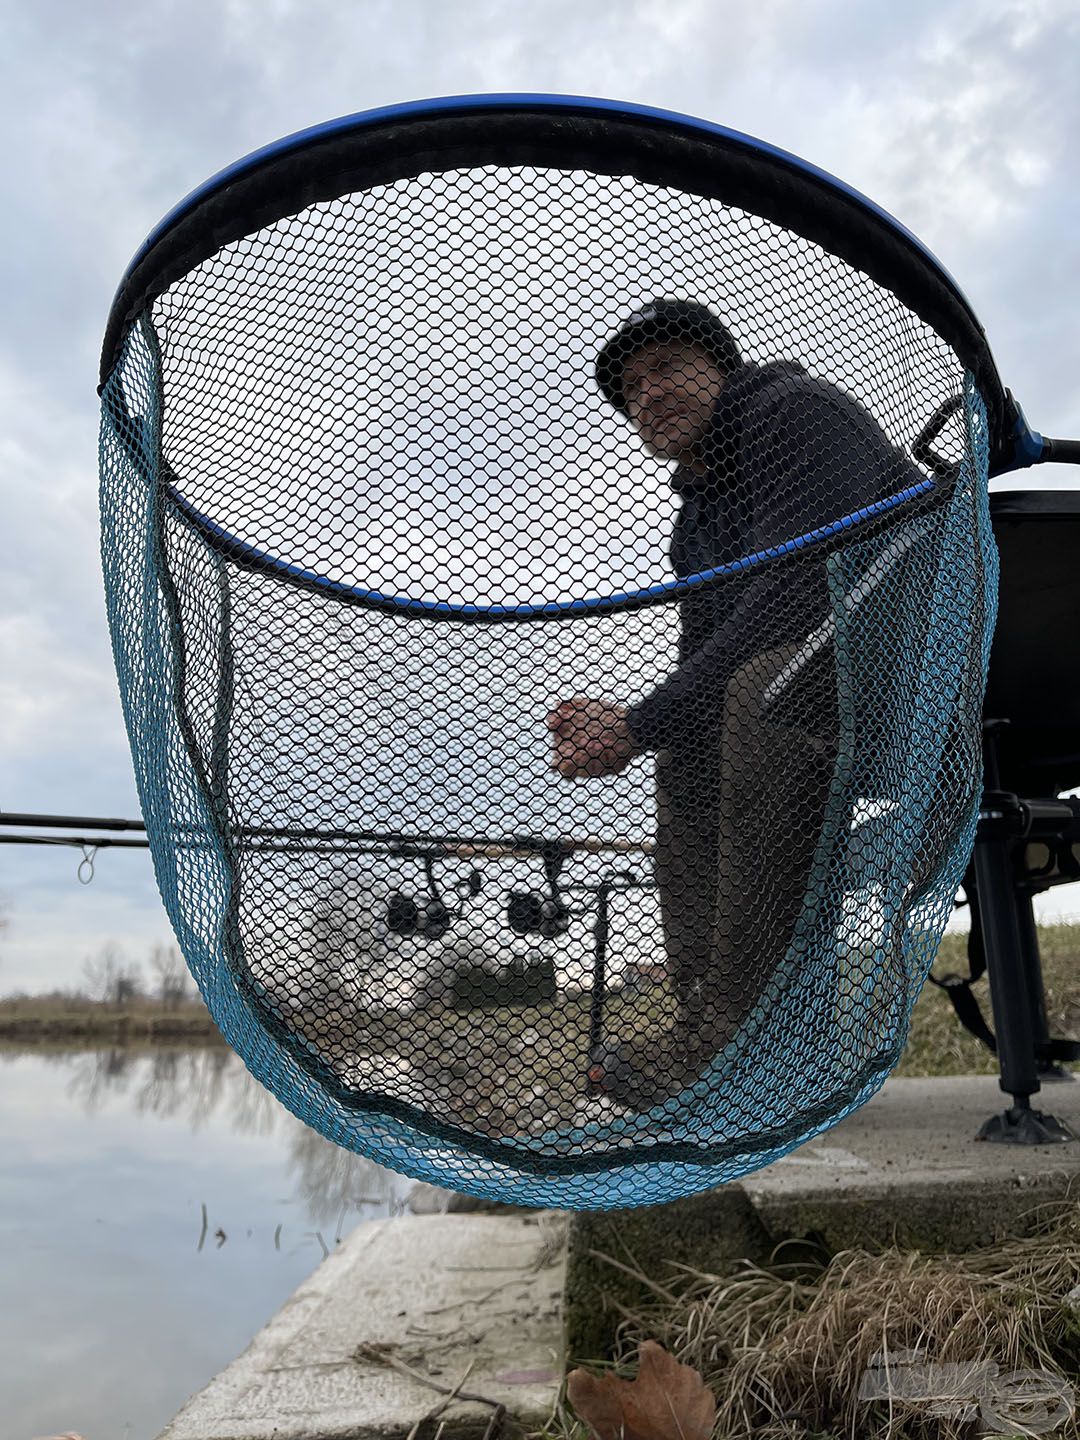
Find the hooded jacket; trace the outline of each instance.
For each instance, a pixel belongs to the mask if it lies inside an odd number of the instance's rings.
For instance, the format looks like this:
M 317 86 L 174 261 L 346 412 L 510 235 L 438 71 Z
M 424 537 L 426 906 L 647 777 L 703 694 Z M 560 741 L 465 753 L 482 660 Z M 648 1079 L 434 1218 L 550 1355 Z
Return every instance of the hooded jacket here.
M 889 440 L 865 408 L 840 388 L 810 376 L 799 363 L 780 362 L 761 366 L 746 364 L 729 375 L 703 445 L 704 475 L 680 465 L 671 481 L 682 500 L 669 551 L 675 575 L 681 579 L 787 542 L 927 479 Z M 826 617 L 829 601 L 820 545 L 810 547 L 692 591 L 680 599 L 681 634 L 677 666 L 657 688 L 629 711 L 627 720 L 634 739 L 643 750 L 667 749 L 688 759 L 708 748 L 707 736 L 717 734 L 725 689 L 732 676 L 756 654 L 805 637 Z

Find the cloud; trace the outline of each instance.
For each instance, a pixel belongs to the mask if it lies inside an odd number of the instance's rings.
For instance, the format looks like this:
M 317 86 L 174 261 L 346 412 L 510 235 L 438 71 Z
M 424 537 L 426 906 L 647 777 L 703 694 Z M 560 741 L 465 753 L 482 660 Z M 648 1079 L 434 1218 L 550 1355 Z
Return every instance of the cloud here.
M 1080 430 L 1080 395 L 1072 379 L 1080 359 L 1080 299 L 1075 286 L 1075 247 L 1077 159 L 1071 138 L 1080 130 L 1080 95 L 1073 79 L 1080 40 L 1080 13 L 1066 0 L 997 0 L 982 6 L 946 5 L 920 19 L 897 6 L 888 25 L 901 20 L 906 33 L 878 36 L 887 64 L 867 62 L 863 74 L 851 73 L 825 118 L 831 137 L 819 136 L 821 161 L 886 207 L 923 240 L 958 281 L 985 327 L 1005 382 L 1026 401 L 1030 418 L 1049 432 Z
M 538 0 L 523 6 L 504 0 L 216 0 L 53 2 L 10 8 L 8 37 L 0 63 L 0 108 L 11 143 L 0 185 L 6 298 L 0 349 L 0 498 L 6 558 L 0 577 L 0 800 L 8 807 L 116 813 L 134 807 L 134 793 L 110 658 L 98 568 L 95 481 L 97 354 L 111 296 L 131 255 L 162 215 L 209 175 L 281 135 L 353 111 L 435 95 L 480 91 L 553 91 L 619 98 L 702 116 L 792 150 L 863 190 L 917 233 L 956 277 L 986 326 L 1003 375 L 1036 426 L 1050 433 L 1080 434 L 1080 296 L 1076 288 L 1080 98 L 1074 77 L 1080 17 L 1071 0 L 1006 0 L 852 4 L 847 0 L 766 0 L 738 6 L 707 0 Z M 30 862 L 7 846 L 0 890 L 17 902 L 19 944 L 31 945 L 32 906 L 47 911 L 49 895 L 81 899 L 51 852 Z M 70 943 L 54 945 L 57 973 Z M 1019 482 L 1047 484 L 1046 471 Z
M 0 356 L 0 481 L 8 562 L 0 571 L 0 772 L 5 808 L 43 808 L 46 801 L 63 804 L 61 776 L 80 777 L 82 787 L 106 801 L 99 787 L 82 775 L 90 757 L 118 751 L 119 702 L 106 629 L 97 536 L 94 416 L 65 406 L 46 387 L 21 377 L 10 354 Z M 41 801 L 34 805 L 26 781 L 32 770 L 41 786 Z

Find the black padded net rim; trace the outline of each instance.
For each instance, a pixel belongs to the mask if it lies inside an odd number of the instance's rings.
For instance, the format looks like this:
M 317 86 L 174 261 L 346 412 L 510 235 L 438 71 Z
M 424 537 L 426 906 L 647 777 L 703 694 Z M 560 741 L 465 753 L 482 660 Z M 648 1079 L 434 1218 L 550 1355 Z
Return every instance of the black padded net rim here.
M 903 232 L 851 194 L 748 139 L 699 129 L 676 119 L 562 106 L 555 110 L 534 103 L 509 101 L 506 107 L 434 109 L 372 122 L 360 114 L 353 129 L 333 129 L 293 148 L 283 145 L 182 212 L 127 272 L 111 308 L 103 344 L 100 375 L 102 385 L 115 367 L 124 335 L 136 315 L 180 277 L 224 246 L 311 205 L 382 183 L 465 167 L 532 166 L 631 176 L 645 183 L 671 186 L 754 213 L 814 241 L 888 288 L 947 342 L 973 376 L 987 406 L 991 475 L 1012 466 L 1014 409 L 1002 385 L 981 326 L 958 289 Z

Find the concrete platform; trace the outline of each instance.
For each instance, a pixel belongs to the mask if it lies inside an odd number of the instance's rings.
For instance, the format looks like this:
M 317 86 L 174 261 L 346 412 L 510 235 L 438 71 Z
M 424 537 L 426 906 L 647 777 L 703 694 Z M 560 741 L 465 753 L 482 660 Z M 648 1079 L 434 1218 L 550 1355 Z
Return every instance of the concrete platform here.
M 891 1078 L 869 1102 L 821 1137 L 740 1182 L 759 1205 L 784 1195 L 843 1192 L 854 1200 L 863 1194 L 919 1183 L 944 1184 L 959 1180 L 979 1185 L 1000 1180 L 1025 1183 L 1062 1170 L 1080 1173 L 1080 1141 L 1032 1146 L 980 1142 L 976 1137 L 984 1122 L 1010 1104 L 995 1075 L 923 1079 Z M 1074 1080 L 1046 1084 L 1033 1100 L 1032 1108 L 1049 1112 L 1080 1136 L 1080 1083 Z
M 450 1390 L 467 1373 L 462 1389 L 502 1405 L 527 1429 L 540 1430 L 553 1410 L 566 1359 L 596 1360 L 610 1343 L 621 1305 L 637 1305 L 648 1293 L 620 1264 L 662 1280 L 672 1262 L 719 1272 L 745 1258 L 765 1262 L 780 1241 L 810 1237 L 832 1250 L 897 1243 L 918 1249 L 961 1250 L 1034 1228 L 1040 1205 L 1065 1197 L 1080 1171 L 1080 1142 L 1029 1147 L 981 1143 L 974 1139 L 984 1120 L 1006 1106 L 995 1076 L 920 1080 L 892 1079 L 866 1106 L 817 1140 L 745 1180 L 668 1206 L 571 1217 L 550 1212 L 435 1213 L 362 1225 L 311 1277 L 244 1353 L 181 1411 L 160 1440 L 400 1440 L 444 1397 L 419 1377 Z M 444 1413 L 446 1440 L 485 1435 L 494 1407 L 475 1400 L 455 1400 Z M 1080 1133 L 1080 1082 L 1048 1084 L 1035 1103 Z M 431 1209 L 438 1212 L 446 1197 L 433 1191 Z
M 539 1429 L 550 1416 L 562 1377 L 562 1298 L 565 1275 L 566 1217 L 554 1213 L 507 1215 L 439 1215 L 397 1218 L 360 1226 L 321 1265 L 235 1362 L 183 1408 L 159 1440 L 399 1440 L 445 1396 L 416 1377 L 422 1375 L 448 1391 L 465 1377 L 461 1390 L 501 1404 L 528 1429 Z M 460 1398 L 443 1411 L 447 1440 L 485 1435 L 494 1405 Z

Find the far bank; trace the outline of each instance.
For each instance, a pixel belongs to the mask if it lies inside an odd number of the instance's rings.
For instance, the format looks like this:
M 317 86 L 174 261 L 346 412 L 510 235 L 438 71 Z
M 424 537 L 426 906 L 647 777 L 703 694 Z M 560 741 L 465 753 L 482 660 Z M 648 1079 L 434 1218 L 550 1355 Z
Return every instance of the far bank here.
M 37 995 L 0 998 L 0 1042 L 35 1044 L 62 1041 L 89 1041 L 113 1044 L 146 1043 L 167 1043 L 224 1044 L 222 1037 L 201 1000 L 186 1000 L 172 1005 L 144 997 L 118 1003 L 94 1001 L 83 997 L 58 995 Z

